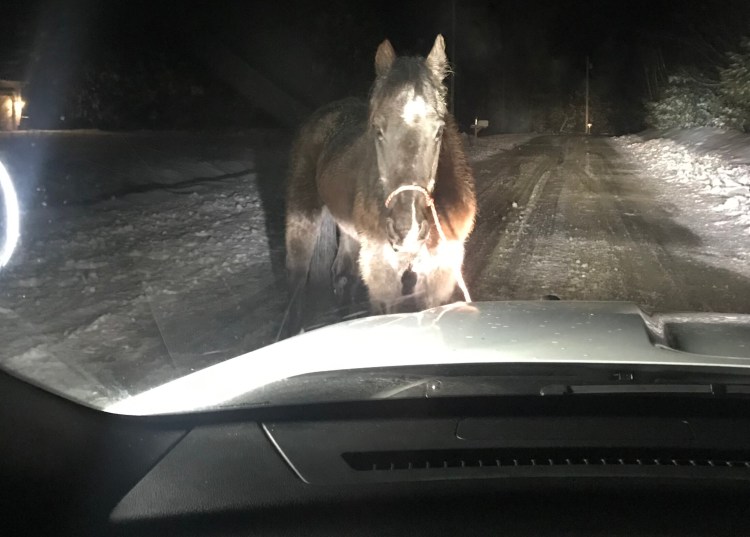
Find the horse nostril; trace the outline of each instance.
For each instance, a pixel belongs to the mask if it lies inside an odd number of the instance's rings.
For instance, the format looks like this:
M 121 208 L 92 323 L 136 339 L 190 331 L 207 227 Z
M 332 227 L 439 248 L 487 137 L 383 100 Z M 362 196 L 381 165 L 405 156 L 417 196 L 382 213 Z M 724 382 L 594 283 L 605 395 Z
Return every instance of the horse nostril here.
M 423 220 L 421 224 L 420 229 L 418 236 L 418 240 L 422 241 L 425 240 L 429 232 L 429 224 L 427 220 Z
M 398 243 L 401 240 L 395 229 L 394 222 L 390 217 L 386 219 L 386 230 L 388 238 L 392 244 Z

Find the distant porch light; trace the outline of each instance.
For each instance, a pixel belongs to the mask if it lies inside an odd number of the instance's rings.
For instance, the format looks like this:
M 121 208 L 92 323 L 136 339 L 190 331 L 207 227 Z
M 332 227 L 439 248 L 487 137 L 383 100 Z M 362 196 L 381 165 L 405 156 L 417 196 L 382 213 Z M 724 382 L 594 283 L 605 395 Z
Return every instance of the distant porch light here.
M 23 110 L 26 104 L 24 100 L 19 97 L 14 100 L 13 104 L 16 121 L 20 124 L 20 119 L 22 118 Z
M 19 129 L 23 115 L 24 109 L 27 103 L 23 99 L 22 92 L 26 82 L 11 80 L 0 80 L 0 131 L 13 131 Z

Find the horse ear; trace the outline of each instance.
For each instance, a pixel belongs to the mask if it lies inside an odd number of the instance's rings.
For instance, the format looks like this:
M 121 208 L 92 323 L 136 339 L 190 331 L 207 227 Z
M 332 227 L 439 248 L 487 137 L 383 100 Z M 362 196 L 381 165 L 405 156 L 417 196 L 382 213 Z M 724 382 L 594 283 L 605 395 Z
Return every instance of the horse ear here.
M 444 79 L 448 73 L 448 60 L 445 51 L 445 42 L 442 35 L 438 34 L 434 43 L 433 47 L 426 60 L 427 65 L 440 80 Z
M 384 76 L 389 72 L 392 65 L 396 58 L 396 54 L 389 40 L 385 39 L 378 47 L 375 58 L 375 62 L 376 74 L 379 76 Z

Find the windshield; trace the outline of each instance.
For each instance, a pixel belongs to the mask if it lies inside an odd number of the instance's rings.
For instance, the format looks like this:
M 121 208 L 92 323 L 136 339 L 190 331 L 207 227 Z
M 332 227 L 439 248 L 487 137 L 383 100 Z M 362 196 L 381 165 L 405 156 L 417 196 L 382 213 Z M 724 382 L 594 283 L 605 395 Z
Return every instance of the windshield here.
M 246 391 L 306 374 L 419 365 L 522 362 L 623 363 L 617 348 L 632 347 L 626 363 L 748 367 L 750 289 L 750 4 L 745 1 L 518 1 L 240 2 L 102 2 L 83 0 L 37 0 L 4 7 L 0 56 L 0 369 L 82 403 L 115 411 L 129 400 L 186 377 L 202 379 L 188 390 L 229 390 L 204 406 L 228 404 Z M 304 402 L 332 394 L 294 388 Z M 700 357 L 651 355 L 656 348 Z M 327 382 L 320 374 L 304 381 L 309 388 Z M 176 411 L 192 409 L 188 399 Z

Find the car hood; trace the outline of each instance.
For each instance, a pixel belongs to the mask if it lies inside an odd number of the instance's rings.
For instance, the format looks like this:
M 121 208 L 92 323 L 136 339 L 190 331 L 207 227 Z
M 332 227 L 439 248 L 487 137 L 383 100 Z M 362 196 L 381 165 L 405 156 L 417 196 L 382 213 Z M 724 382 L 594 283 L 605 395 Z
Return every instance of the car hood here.
M 672 365 L 681 367 L 702 366 L 744 368 L 750 369 L 750 315 L 691 313 L 647 316 L 635 303 L 619 302 L 514 301 L 504 302 L 457 303 L 417 313 L 376 316 L 339 323 L 293 337 L 218 364 L 117 402 L 106 408 L 110 412 L 136 415 L 172 413 L 221 408 L 239 397 L 281 380 L 298 378 L 315 373 L 343 371 L 355 372 L 367 369 L 450 364 L 539 363 Z

